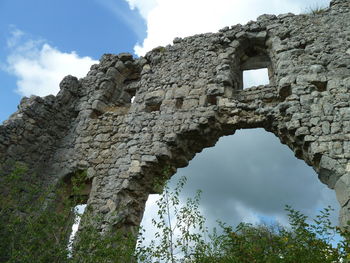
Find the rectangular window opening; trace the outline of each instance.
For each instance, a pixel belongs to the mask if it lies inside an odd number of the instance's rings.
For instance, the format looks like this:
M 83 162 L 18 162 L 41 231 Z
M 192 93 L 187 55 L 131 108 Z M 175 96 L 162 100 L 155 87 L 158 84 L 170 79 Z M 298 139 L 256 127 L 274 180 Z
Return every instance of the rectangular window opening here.
M 266 85 L 270 84 L 268 69 L 269 68 L 263 68 L 259 69 L 249 70 L 244 70 L 243 73 L 243 89 L 251 88 L 251 87 L 255 86 Z
M 208 105 L 217 105 L 217 96 L 215 95 L 208 95 L 207 97 L 207 101 Z
M 157 104 L 147 105 L 146 106 L 145 111 L 147 112 L 160 111 L 160 109 L 161 103 L 155 103 Z
M 183 98 L 177 98 L 175 104 L 176 109 L 181 109 L 181 108 L 183 104 Z

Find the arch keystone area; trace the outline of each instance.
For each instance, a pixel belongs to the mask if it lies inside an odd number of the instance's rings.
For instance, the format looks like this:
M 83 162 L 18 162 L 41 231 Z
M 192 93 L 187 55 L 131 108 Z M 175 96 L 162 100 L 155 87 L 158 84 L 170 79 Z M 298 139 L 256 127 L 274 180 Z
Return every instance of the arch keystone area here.
M 182 39 L 176 38 L 173 45 L 155 48 L 143 57 L 136 59 L 129 54 L 105 54 L 97 65 L 93 65 L 86 77 L 79 80 L 72 76 L 65 77 L 60 84 L 60 92 L 55 96 L 23 98 L 18 109 L 0 128 L 0 162 L 6 172 L 9 161 L 24 162 L 44 191 L 55 188 L 64 178 L 78 171 L 86 171 L 89 189 L 86 193 L 89 215 L 98 215 L 99 220 L 93 222 L 94 227 L 104 233 L 117 229 L 136 230 L 140 223 L 148 195 L 159 191 L 157 182 L 164 179 L 164 168 L 169 169 L 168 177 L 175 173 L 177 168 L 186 166 L 195 155 L 206 147 L 213 146 L 221 136 L 232 134 L 239 128 L 262 128 L 273 133 L 294 152 L 296 157 L 302 159 L 318 173 L 320 181 L 335 190 L 341 207 L 340 216 L 340 225 L 344 225 L 350 218 L 350 37 L 350 2 L 346 0 L 332 0 L 329 8 L 319 14 L 297 15 L 261 15 L 256 21 L 225 28 L 219 32 L 198 35 Z M 269 71 L 270 85 L 253 87 L 243 90 L 242 70 L 267 67 Z M 56 200 L 54 192 L 47 194 L 47 203 Z M 23 180 L 33 180 L 23 175 Z

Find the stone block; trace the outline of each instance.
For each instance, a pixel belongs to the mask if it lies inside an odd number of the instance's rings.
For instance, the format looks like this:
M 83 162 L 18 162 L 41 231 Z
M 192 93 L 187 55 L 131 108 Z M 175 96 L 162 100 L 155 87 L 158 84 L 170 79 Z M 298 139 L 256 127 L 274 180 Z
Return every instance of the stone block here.
M 336 193 L 337 200 L 339 201 L 341 207 L 345 206 L 349 201 L 350 199 L 350 190 L 349 192 L 350 186 L 350 173 L 346 173 L 338 179 L 335 185 L 334 189 Z
M 103 101 L 99 100 L 95 100 L 92 104 L 92 109 L 102 113 L 105 112 L 108 107 Z

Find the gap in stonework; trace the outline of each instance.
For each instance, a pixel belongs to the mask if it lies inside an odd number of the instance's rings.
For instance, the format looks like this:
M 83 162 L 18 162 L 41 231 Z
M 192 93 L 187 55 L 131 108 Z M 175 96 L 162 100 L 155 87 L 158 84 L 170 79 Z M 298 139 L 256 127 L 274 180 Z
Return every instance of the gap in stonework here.
M 290 205 L 295 209 L 312 218 L 322 209 L 330 205 L 335 209 L 331 216 L 332 224 L 338 224 L 338 217 L 339 206 L 335 196 L 335 192 L 319 181 L 316 173 L 303 161 L 296 158 L 291 150 L 285 145 L 281 144 L 279 140 L 274 134 L 267 132 L 263 129 L 249 129 L 245 130 L 239 130 L 233 135 L 221 137 L 214 147 L 208 148 L 197 154 L 187 167 L 179 169 L 175 175 L 170 179 L 170 187 L 174 188 L 177 181 L 181 176 L 187 176 L 187 182 L 180 195 L 181 204 L 185 204 L 186 198 L 193 197 L 198 189 L 203 191 L 200 208 L 210 230 L 218 226 L 217 219 L 234 227 L 241 222 L 257 224 L 265 222 L 270 223 L 278 223 L 286 225 L 288 221 L 286 212 L 284 211 L 285 205 Z M 160 195 L 150 195 L 146 204 L 145 212 L 141 223 L 145 231 L 145 240 L 155 240 L 153 234 L 159 230 L 152 225 L 152 219 L 157 216 L 157 208 L 156 203 Z
M 255 86 L 264 85 L 268 85 L 270 82 L 268 74 L 268 69 L 266 68 L 260 68 L 262 69 L 248 70 L 244 70 L 243 73 L 243 89 L 246 89 Z
M 80 205 L 76 205 L 73 209 L 74 215 L 74 221 L 68 243 L 68 247 L 69 257 L 73 256 L 72 255 L 73 243 L 75 238 L 80 224 L 81 218 L 85 210 L 87 205 L 85 204 L 78 204 Z

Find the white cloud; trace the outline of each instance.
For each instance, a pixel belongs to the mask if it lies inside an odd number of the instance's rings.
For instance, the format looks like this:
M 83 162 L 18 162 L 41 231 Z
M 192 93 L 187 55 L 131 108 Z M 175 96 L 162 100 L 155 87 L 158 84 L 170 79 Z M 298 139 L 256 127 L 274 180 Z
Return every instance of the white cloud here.
M 272 14 L 277 14 L 290 12 L 299 13 L 316 4 L 323 5 L 327 5 L 330 0 L 271 0 L 269 1 L 261 0 L 178 0 L 174 1 L 168 0 L 126 0 L 132 9 L 137 8 L 147 24 L 147 36 L 141 45 L 136 45 L 134 49 L 136 54 L 143 55 L 148 51 L 157 46 L 171 44 L 174 37 L 184 37 L 199 33 L 214 32 L 226 26 L 234 25 L 239 23 L 243 24 L 249 21 L 255 19 L 260 15 L 265 13 Z
M 146 242 L 150 243 L 149 241 L 153 239 L 154 238 L 154 234 L 157 232 L 157 228 L 152 224 L 152 219 L 156 217 L 158 210 L 157 201 L 160 199 L 161 195 L 157 194 L 150 194 L 146 203 L 145 211 L 144 215 L 142 219 L 141 226 L 143 226 L 146 231 L 144 235 Z
M 235 210 L 237 214 L 235 216 L 239 218 L 242 218 L 242 221 L 246 223 L 257 224 L 261 223 L 257 213 L 252 208 L 245 206 L 238 201 L 236 201 L 234 205 Z
M 157 3 L 157 0 L 125 0 L 128 2 L 130 9 L 135 10 L 133 9 L 138 9 L 142 17 L 143 17 L 146 21 L 149 14 L 155 7 Z
M 70 74 L 80 78 L 86 75 L 91 65 L 98 62 L 89 57 L 81 57 L 73 51 L 69 53 L 62 52 L 48 44 L 42 39 L 37 40 L 25 39 L 26 34 L 18 29 L 13 29 L 11 38 L 7 42 L 10 53 L 7 58 L 6 70 L 17 77 L 17 92 L 22 95 L 27 96 L 33 95 L 44 96 L 51 94 L 56 95 L 59 90 L 59 84 L 63 77 Z
M 20 39 L 24 34 L 25 33 L 20 30 L 12 26 L 11 27 L 12 29 L 11 36 L 8 40 L 7 38 L 7 47 L 11 48 L 15 47 L 18 42 Z

